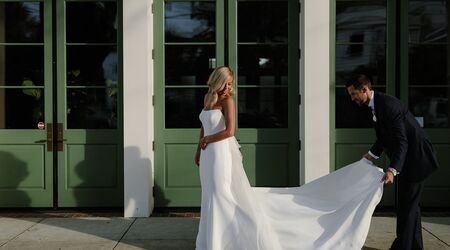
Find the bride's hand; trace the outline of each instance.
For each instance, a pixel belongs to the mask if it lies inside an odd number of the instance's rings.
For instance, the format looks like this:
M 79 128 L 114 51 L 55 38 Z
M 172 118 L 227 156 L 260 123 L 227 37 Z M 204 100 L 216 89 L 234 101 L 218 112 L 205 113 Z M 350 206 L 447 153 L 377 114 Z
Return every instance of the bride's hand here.
M 206 137 L 201 138 L 200 143 L 200 147 L 204 150 L 207 146 L 209 142 L 209 138 L 208 136 L 204 136 Z
M 196 154 L 195 155 L 195 163 L 198 167 L 199 166 L 200 156 L 200 150 L 197 150 Z

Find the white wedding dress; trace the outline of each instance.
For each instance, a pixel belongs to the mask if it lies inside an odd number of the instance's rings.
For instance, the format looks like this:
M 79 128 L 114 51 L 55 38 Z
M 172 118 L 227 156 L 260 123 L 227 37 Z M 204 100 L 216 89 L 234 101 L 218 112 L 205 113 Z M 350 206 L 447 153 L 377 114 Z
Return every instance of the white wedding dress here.
M 244 171 L 238 143 L 233 136 L 224 140 L 209 144 L 200 154 L 200 175 L 202 192 L 200 221 L 196 244 L 196 250 L 219 250 L 226 249 L 235 250 L 244 249 L 248 250 L 309 249 L 340 249 L 344 250 L 361 249 L 367 236 L 373 211 L 382 197 L 383 185 L 380 181 L 384 172 L 366 160 L 356 162 L 300 187 L 288 188 L 252 188 Z M 217 133 L 225 129 L 225 120 L 220 110 L 203 110 L 200 114 L 205 136 Z

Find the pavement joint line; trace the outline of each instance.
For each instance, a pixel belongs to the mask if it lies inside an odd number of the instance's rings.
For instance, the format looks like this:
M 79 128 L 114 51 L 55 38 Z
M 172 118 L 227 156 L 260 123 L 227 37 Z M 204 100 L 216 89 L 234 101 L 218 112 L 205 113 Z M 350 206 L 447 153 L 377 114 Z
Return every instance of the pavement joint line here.
M 450 247 L 450 246 L 449 244 L 438 237 L 429 230 L 424 227 L 422 227 L 423 229 L 424 230 L 431 234 L 433 236 L 441 242 L 447 246 Z
M 41 218 L 41 219 L 29 227 L 27 228 L 22 232 L 18 234 L 14 237 L 6 241 L 5 243 L 0 245 L 0 249 L 1 248 L 6 245 L 10 242 L 14 240 L 29 230 L 33 227 L 42 222 L 45 218 Z
M 125 231 L 121 237 L 116 243 L 114 247 L 111 249 L 113 250 L 115 249 L 124 237 L 128 232 L 134 223 L 136 222 L 137 218 L 134 218 L 133 222 L 132 223 L 131 222 L 129 226 Z

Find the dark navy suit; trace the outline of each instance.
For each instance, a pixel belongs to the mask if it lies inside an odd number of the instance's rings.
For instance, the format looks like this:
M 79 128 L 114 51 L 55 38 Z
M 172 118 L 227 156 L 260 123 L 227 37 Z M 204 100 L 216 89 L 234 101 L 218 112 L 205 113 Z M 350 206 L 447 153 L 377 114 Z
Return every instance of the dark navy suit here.
M 374 102 L 376 121 L 374 123 L 377 139 L 370 150 L 375 156 L 380 156 L 383 151 L 386 153 L 390 161 L 389 167 L 396 169 L 399 174 L 397 178 L 398 184 L 397 236 L 391 248 L 394 249 L 423 249 L 421 229 L 421 219 L 419 203 L 423 187 L 423 181 L 434 171 L 438 168 L 438 165 L 433 147 L 425 133 L 407 107 L 397 99 L 391 96 L 378 92 L 374 92 Z

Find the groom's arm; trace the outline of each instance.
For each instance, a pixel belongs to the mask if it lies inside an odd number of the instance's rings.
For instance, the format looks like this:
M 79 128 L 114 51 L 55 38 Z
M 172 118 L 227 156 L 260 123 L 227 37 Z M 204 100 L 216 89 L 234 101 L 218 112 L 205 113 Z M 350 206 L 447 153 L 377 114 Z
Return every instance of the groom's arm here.
M 375 159 L 379 158 L 381 155 L 383 151 L 382 145 L 381 144 L 378 139 L 377 139 L 375 143 L 373 144 L 368 153 L 369 155 Z

